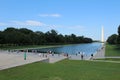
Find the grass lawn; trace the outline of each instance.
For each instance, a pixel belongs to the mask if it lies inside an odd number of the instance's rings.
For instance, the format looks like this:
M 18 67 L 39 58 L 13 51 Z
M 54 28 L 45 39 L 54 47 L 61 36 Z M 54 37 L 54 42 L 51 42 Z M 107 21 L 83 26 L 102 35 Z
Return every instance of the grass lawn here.
M 120 58 L 105 58 L 103 59 L 94 59 L 97 60 L 103 60 L 114 61 L 120 61 Z
M 120 56 L 120 44 L 119 46 L 106 44 L 106 52 L 105 56 Z
M 0 71 L 0 80 L 120 80 L 120 64 L 116 63 L 97 62 L 82 61 L 70 60 L 65 60 L 54 64 L 44 63 L 40 62 L 29 64 L 22 66 L 17 67 L 9 69 L 3 70 Z

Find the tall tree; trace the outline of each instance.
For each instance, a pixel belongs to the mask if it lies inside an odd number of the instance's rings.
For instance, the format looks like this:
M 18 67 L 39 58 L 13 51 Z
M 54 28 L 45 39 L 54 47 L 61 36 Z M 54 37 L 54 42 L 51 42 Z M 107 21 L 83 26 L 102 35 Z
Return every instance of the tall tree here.
M 109 38 L 108 36 L 107 42 L 110 44 L 116 44 L 117 43 L 116 40 L 118 36 L 117 34 L 115 34 L 111 35 Z
M 120 44 L 120 35 L 119 37 L 118 35 L 116 40 L 117 44 Z
M 4 44 L 5 43 L 4 36 L 2 31 L 0 31 L 0 44 Z
M 118 34 L 120 37 L 120 26 L 119 24 L 118 30 Z
M 118 33 L 117 40 L 116 40 L 118 45 L 119 43 L 120 45 L 120 24 L 118 28 Z
M 38 44 L 40 45 L 41 44 L 45 44 L 46 42 L 46 37 L 44 33 L 40 31 L 38 31 L 34 32 L 38 35 Z
M 77 36 L 74 34 L 69 35 L 65 35 L 65 36 L 61 34 L 58 34 L 58 32 L 54 30 L 51 30 L 45 33 L 39 31 L 35 32 L 34 32 L 31 30 L 24 28 L 18 29 L 11 27 L 4 30 L 5 31 L 0 31 L 0 44 L 4 44 L 17 45 L 33 45 L 48 44 L 56 44 L 67 43 L 65 44 L 72 43 L 81 43 L 92 42 L 92 39 L 88 38 L 84 38 L 83 36 Z

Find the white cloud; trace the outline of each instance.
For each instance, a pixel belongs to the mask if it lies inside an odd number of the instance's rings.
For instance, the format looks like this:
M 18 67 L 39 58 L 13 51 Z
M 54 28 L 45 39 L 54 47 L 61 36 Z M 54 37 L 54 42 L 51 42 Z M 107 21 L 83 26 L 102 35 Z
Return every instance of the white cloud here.
M 34 31 L 36 31 L 42 29 L 46 29 L 46 31 L 48 27 L 50 27 L 45 24 L 39 21 L 33 20 L 27 20 L 25 21 L 12 21 L 4 22 L 0 22 L 0 30 L 3 30 L 7 28 L 8 27 L 22 28 L 25 28 L 30 29 Z
M 25 22 L 27 23 L 25 24 L 35 26 L 40 26 L 44 25 L 42 22 L 29 20 Z
M 51 14 L 52 17 L 61 17 L 61 15 L 59 14 Z
M 50 24 L 45 24 L 39 21 L 31 20 L 28 20 L 24 21 L 15 21 L 3 22 L 5 23 L 1 22 L 0 23 L 1 28 L 2 26 L 11 27 L 9 26 L 13 27 L 11 26 L 16 27 L 40 27 L 50 29 L 62 30 L 65 31 L 63 30 L 73 31 L 77 31 L 75 32 L 82 31 L 86 31 L 85 27 L 83 26 L 77 25 L 76 27 L 75 25 L 71 26 L 58 25 Z
M 9 27 L 23 28 L 24 27 L 29 29 L 36 30 L 34 31 L 41 29 L 39 30 L 47 31 L 53 29 L 54 29 L 61 33 L 66 34 L 74 33 L 77 34 L 82 34 L 82 33 L 87 31 L 86 27 L 85 26 L 75 25 L 69 25 L 71 26 L 65 25 L 61 25 L 47 24 L 45 22 L 45 24 L 39 21 L 33 20 L 28 20 L 24 21 L 15 21 L 3 22 L 5 23 L 1 22 L 0 21 L 0 25 L 1 29 L 3 26 L 4 28 Z
M 42 22 L 38 21 L 30 20 L 26 20 L 28 21 L 10 21 L 10 23 L 8 24 L 14 25 L 27 26 L 43 26 L 44 24 Z
M 59 14 L 41 14 L 38 16 L 43 17 L 61 17 L 61 15 Z
M 41 28 L 47 28 L 49 26 L 45 26 L 47 25 L 39 21 L 29 20 L 25 20 L 27 21 L 12 21 L 4 22 L 0 22 L 0 30 L 3 30 L 7 28 L 8 27 L 22 28 L 26 28 L 31 29 L 35 31 Z
M 20 21 L 11 21 L 8 23 L 5 24 L 14 25 L 25 25 L 25 23 Z

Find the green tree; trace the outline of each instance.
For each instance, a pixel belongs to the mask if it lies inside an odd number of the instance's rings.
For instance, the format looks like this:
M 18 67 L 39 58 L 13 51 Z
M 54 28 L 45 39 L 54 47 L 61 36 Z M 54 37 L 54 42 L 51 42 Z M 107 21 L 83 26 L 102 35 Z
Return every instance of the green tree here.
M 6 44 L 11 44 L 16 45 L 18 40 L 18 37 L 20 36 L 17 35 L 18 31 L 19 30 L 11 27 L 9 28 L 8 28 L 3 31 L 4 39 Z
M 18 29 L 11 27 L 7 28 L 3 31 L 5 32 L 9 32 L 7 33 L 18 31 Z
M 77 36 L 74 34 L 69 35 L 65 35 L 65 36 L 61 34 L 58 34 L 58 32 L 54 30 L 53 29 L 45 33 L 39 31 L 35 32 L 34 32 L 31 30 L 24 28 L 19 29 L 11 27 L 7 28 L 3 31 L 0 31 L 0 44 L 16 45 L 34 45 L 49 44 L 56 44 L 67 43 L 65 44 L 72 43 L 81 43 L 92 42 L 92 39 L 88 38 L 84 38 L 83 36 Z
M 37 39 L 39 40 L 37 40 L 39 45 L 41 44 L 45 44 L 46 42 L 46 38 L 44 33 L 40 31 L 38 31 L 34 32 L 38 35 Z
M 117 36 L 116 43 L 119 44 L 120 44 L 120 36 Z
M 120 37 L 120 26 L 119 24 L 118 30 L 118 34 Z
M 91 43 L 92 41 L 92 39 L 90 38 L 84 38 L 84 43 Z
M 117 42 L 117 44 L 120 44 L 120 26 L 119 24 L 118 31 Z
M 20 30 L 19 28 L 19 32 L 26 34 L 34 33 L 33 32 L 33 31 L 25 28 L 21 28 Z
M 0 44 L 4 44 L 5 43 L 4 36 L 2 31 L 0 31 Z
M 108 43 L 111 44 L 116 44 L 118 42 L 116 42 L 118 35 L 116 34 L 112 34 L 114 35 L 109 36 L 107 40 Z
M 57 43 L 58 42 L 57 38 L 58 34 L 57 31 L 53 30 L 49 31 L 45 33 L 46 39 L 47 42 L 50 43 Z
M 65 37 L 61 34 L 59 34 L 57 38 L 58 38 L 57 41 L 57 42 L 61 43 L 65 43 Z

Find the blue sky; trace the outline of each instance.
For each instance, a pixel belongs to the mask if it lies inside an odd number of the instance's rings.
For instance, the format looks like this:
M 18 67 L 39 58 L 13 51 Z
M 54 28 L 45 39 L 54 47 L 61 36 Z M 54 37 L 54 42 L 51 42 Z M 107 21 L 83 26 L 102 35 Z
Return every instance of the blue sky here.
M 112 34 L 116 33 L 117 35 L 117 29 L 120 24 L 120 0 L 0 0 L 0 30 L 3 30 L 7 28 L 7 27 L 24 28 L 22 27 L 30 29 L 34 31 L 41 31 L 45 32 L 49 30 L 54 29 L 63 34 L 69 34 L 73 33 L 79 36 L 83 35 L 84 36 L 89 37 L 98 40 L 102 39 L 101 38 L 101 27 L 104 26 L 105 38 L 105 39 Z

